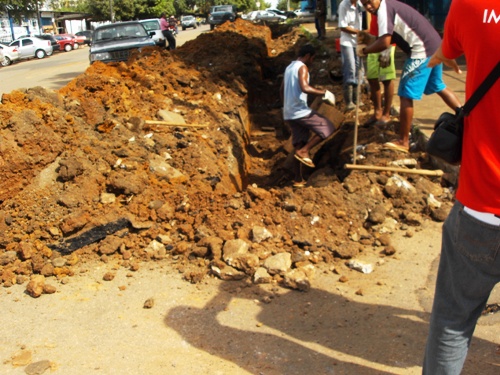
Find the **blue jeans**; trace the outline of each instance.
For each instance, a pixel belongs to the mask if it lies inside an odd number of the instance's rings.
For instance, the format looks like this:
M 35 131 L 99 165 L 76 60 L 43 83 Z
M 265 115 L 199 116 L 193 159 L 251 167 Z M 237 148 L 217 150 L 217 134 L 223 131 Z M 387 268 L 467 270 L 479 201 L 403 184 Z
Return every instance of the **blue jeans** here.
M 360 68 L 360 60 L 356 53 L 356 47 L 352 47 L 346 46 L 341 45 L 342 70 L 343 78 L 343 86 L 352 85 L 358 85 L 358 72 Z
M 423 373 L 428 375 L 453 374 L 460 374 L 464 363 L 477 321 L 484 309 L 492 289 L 500 280 L 500 227 L 488 224 L 478 220 L 466 213 L 462 204 L 457 201 L 451 211 L 443 226 L 442 246 L 433 307 L 430 322 L 430 327 L 423 368 Z

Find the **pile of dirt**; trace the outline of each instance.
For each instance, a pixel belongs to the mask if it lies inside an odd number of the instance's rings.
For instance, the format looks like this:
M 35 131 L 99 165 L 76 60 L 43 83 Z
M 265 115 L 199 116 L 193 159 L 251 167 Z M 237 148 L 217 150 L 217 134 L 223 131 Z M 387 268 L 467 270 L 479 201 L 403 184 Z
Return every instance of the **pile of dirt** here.
M 354 120 L 352 112 L 346 116 L 339 132 L 314 154 L 316 169 L 303 171 L 309 185 L 302 189 L 291 188 L 289 133 L 281 118 L 279 96 L 282 74 L 300 46 L 312 40 L 301 27 L 281 26 L 275 29 L 238 20 L 203 35 L 172 52 L 153 47 L 136 54 L 126 63 L 109 64 L 95 63 L 58 93 L 38 88 L 4 94 L 0 108 L 0 249 L 0 279 L 3 286 L 27 283 L 27 292 L 33 296 L 56 291 L 52 283 L 61 282 L 81 269 L 87 260 L 98 258 L 114 266 L 137 270 L 147 261 L 173 263 L 191 283 L 212 274 L 225 280 L 249 278 L 255 282 L 277 282 L 292 288 L 308 290 L 314 270 L 323 265 L 332 270 L 338 267 L 356 267 L 368 251 L 381 257 L 394 255 L 389 233 L 404 229 L 409 237 L 425 219 L 443 220 L 451 206 L 452 193 L 442 186 L 438 177 L 375 171 L 350 171 L 343 166 L 352 161 Z M 401 157 L 400 164 L 427 168 L 425 154 L 419 152 L 406 156 L 381 149 L 381 143 L 394 137 L 397 122 L 384 126 L 360 127 L 358 134 L 358 163 L 386 166 Z M 320 52 L 312 70 L 311 83 L 331 89 L 338 99 L 337 109 L 342 110 L 340 83 L 330 79 L 340 62 L 333 45 L 315 40 Z

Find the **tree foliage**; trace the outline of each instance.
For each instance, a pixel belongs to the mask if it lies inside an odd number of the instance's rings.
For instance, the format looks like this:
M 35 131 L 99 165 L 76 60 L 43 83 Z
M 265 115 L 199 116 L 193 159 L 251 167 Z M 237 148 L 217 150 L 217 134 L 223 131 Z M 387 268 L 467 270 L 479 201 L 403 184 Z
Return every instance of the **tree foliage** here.
M 0 12 L 6 13 L 18 22 L 25 18 L 36 16 L 38 10 L 42 5 L 44 1 L 30 0 L 0 0 Z

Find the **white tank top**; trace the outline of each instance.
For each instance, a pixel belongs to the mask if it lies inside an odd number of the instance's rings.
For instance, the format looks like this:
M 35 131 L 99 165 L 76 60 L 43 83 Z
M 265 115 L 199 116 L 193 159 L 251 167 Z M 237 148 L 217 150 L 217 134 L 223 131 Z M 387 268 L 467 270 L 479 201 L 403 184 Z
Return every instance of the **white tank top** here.
M 294 61 L 286 68 L 284 78 L 284 99 L 283 114 L 284 120 L 290 120 L 302 118 L 307 116 L 311 113 L 311 109 L 307 106 L 307 93 L 302 92 L 299 81 L 298 70 L 305 64 L 302 62 L 298 60 Z

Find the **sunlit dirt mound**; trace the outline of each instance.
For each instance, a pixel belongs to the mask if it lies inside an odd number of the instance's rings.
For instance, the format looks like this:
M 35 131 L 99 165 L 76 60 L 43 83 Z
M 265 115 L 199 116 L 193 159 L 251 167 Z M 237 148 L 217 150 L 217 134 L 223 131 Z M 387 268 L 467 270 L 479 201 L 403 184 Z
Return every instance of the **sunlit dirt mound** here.
M 411 231 L 430 218 L 441 221 L 449 208 L 452 193 L 441 187 L 438 178 L 373 171 L 352 172 L 342 166 L 352 161 L 353 115 L 347 114 L 338 134 L 315 153 L 316 170 L 303 170 L 308 186 L 294 190 L 291 185 L 289 132 L 281 119 L 279 93 L 283 71 L 295 55 L 298 46 L 311 40 L 299 26 L 275 30 L 238 20 L 201 35 L 173 52 L 152 47 L 132 56 L 128 63 L 94 64 L 57 93 L 38 88 L 4 94 L 0 108 L 0 273 L 3 286 L 26 282 L 34 273 L 61 281 L 76 272 L 89 259 L 97 259 L 136 271 L 144 261 L 170 261 L 193 283 L 211 274 L 224 279 L 250 278 L 255 282 L 278 281 L 289 287 L 306 290 L 315 268 L 320 264 L 343 265 L 346 259 L 354 258 L 367 249 L 388 257 L 393 253 L 388 233 L 401 229 Z M 359 129 L 360 154 L 368 164 L 388 165 L 396 157 L 392 151 L 381 151 L 380 143 L 394 136 L 394 125 Z M 342 110 L 340 83 L 332 81 L 330 72 L 340 63 L 332 44 L 314 41 L 320 52 L 310 77 L 313 84 L 328 88 L 338 96 L 338 110 Z M 417 169 L 425 159 L 419 152 L 405 158 L 414 158 Z M 28 290 L 34 297 L 38 294 L 32 284 Z

